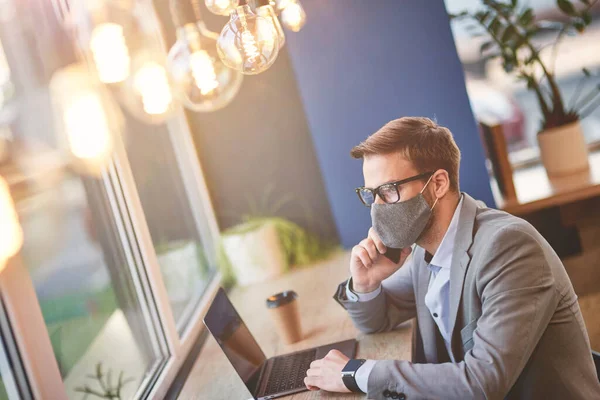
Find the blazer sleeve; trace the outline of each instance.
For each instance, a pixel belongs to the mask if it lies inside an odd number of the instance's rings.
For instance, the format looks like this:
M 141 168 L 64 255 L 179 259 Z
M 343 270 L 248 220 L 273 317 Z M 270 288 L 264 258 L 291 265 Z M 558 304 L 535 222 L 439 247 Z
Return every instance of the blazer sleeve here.
M 368 386 L 368 399 L 385 400 L 384 392 L 403 393 L 407 399 L 500 399 L 505 397 L 521 373 L 551 319 L 558 301 L 553 275 L 543 253 L 543 249 L 534 236 L 519 227 L 507 226 L 490 239 L 485 261 L 478 266 L 470 266 L 478 269 L 476 277 L 482 303 L 482 314 L 477 322 L 473 337 L 473 347 L 467 352 L 463 361 L 459 363 L 427 364 L 415 364 L 405 361 L 386 360 L 377 362 L 369 377 Z
M 382 289 L 378 296 L 368 301 L 355 301 L 348 299 L 345 295 L 345 289 L 347 281 L 341 283 L 335 298 L 347 311 L 356 327 L 362 332 L 370 333 L 390 331 L 400 324 L 416 316 L 416 306 L 413 285 L 413 263 L 411 256 L 399 270 L 382 283 Z

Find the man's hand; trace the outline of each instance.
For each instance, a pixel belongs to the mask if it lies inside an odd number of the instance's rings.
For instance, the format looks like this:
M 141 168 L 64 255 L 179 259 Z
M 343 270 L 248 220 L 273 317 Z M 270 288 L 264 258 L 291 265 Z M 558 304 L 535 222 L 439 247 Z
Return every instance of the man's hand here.
M 376 290 L 384 279 L 388 278 L 401 267 L 412 250 L 410 247 L 403 249 L 401 255 L 398 265 L 383 255 L 388 250 L 371 227 L 367 238 L 363 240 L 356 246 L 352 249 L 350 266 L 350 270 L 353 281 L 353 289 L 359 293 L 367 293 Z
M 313 361 L 304 380 L 306 387 L 310 390 L 317 390 L 321 389 L 331 392 L 349 393 L 350 392 L 343 383 L 341 373 L 343 369 L 349 360 L 349 358 L 339 351 L 334 349 L 329 352 L 323 359 Z

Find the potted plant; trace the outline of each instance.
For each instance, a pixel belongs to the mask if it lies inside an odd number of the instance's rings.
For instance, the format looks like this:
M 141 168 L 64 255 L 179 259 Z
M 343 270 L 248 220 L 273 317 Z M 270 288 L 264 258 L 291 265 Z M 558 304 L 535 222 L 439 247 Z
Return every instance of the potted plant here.
M 508 73 L 514 73 L 517 78 L 525 82 L 528 89 L 532 90 L 535 94 L 543 116 L 537 137 L 543 164 L 549 176 L 561 176 L 589 169 L 587 147 L 579 121 L 600 105 L 600 85 L 593 87 L 588 93 L 582 94 L 583 82 L 592 76 L 589 70 L 584 68 L 578 89 L 569 102 L 565 101 L 559 88 L 553 68 L 557 53 L 556 49 L 565 35 L 572 35 L 583 32 L 590 24 L 592 20 L 590 9 L 595 6 L 598 0 L 579 0 L 576 4 L 568 0 L 557 0 L 558 7 L 566 16 L 560 21 L 544 21 L 536 18 L 532 8 L 520 4 L 518 0 L 505 1 L 483 0 L 483 8 L 475 12 L 464 11 L 450 18 L 470 21 L 466 26 L 474 36 L 483 36 L 487 38 L 481 46 L 481 53 L 491 58 L 501 58 L 504 70 Z M 553 35 L 550 44 L 540 45 L 533 39 L 541 34 Z M 547 47 L 552 50 L 553 58 L 542 57 L 541 52 Z
M 279 211 L 290 199 L 283 198 L 277 203 L 269 207 L 269 198 L 273 190 L 272 186 L 265 190 L 261 205 L 250 202 L 250 213 L 242 217 L 242 222 L 228 229 L 222 233 L 221 249 L 219 262 L 225 283 L 230 285 L 234 280 L 240 287 L 267 280 L 285 273 L 293 266 L 307 265 L 325 258 L 337 247 L 334 243 L 323 240 L 317 236 L 308 232 L 297 224 L 284 218 L 275 216 Z

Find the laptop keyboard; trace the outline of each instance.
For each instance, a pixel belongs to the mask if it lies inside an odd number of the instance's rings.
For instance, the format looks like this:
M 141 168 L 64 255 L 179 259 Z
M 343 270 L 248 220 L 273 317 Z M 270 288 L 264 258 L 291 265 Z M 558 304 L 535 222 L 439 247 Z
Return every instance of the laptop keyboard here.
M 315 360 L 316 353 L 316 349 L 312 349 L 307 351 L 285 356 L 274 358 L 266 390 L 266 395 L 280 393 L 285 391 L 304 387 L 304 379 L 307 371 L 310 367 L 311 362 Z

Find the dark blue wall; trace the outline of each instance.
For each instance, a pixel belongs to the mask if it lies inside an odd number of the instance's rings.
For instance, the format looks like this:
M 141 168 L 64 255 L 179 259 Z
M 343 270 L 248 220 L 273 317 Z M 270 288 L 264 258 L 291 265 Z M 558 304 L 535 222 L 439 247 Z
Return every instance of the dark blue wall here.
M 370 223 L 369 210 L 361 205 L 352 189 L 363 184 L 361 161 L 350 159 L 349 150 L 390 120 L 403 116 L 422 116 L 435 117 L 439 123 L 451 129 L 462 152 L 461 189 L 490 205 L 494 204 L 485 167 L 483 150 L 465 89 L 463 70 L 456 52 L 443 0 L 302 0 L 308 16 L 308 22 L 300 33 L 287 35 L 288 47 L 333 213 L 342 243 L 346 247 L 353 246 L 366 236 Z

